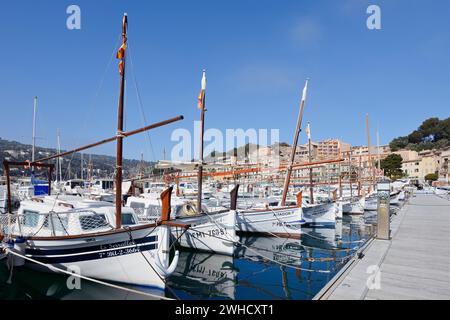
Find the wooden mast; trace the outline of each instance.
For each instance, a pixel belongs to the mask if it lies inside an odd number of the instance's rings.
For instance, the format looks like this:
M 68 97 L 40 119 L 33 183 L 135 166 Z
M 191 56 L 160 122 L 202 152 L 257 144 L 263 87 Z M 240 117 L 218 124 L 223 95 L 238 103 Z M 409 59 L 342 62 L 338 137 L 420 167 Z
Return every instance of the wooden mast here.
M 358 197 L 360 197 L 361 193 L 362 182 L 361 167 L 361 155 L 359 156 L 358 173 Z
M 310 203 L 313 204 L 314 204 L 313 188 L 313 168 L 314 167 L 310 166 L 309 173 L 310 192 Z M 309 161 L 311 164 L 312 160 L 311 139 L 310 125 L 308 122 L 307 128 L 308 144 Z
M 201 85 L 201 89 L 198 104 L 199 109 L 200 108 L 201 112 L 200 123 L 201 121 L 200 136 L 199 162 L 198 173 L 198 185 L 197 206 L 197 210 L 199 214 L 203 210 L 201 209 L 202 199 L 202 191 L 203 169 L 203 163 L 204 133 L 204 127 L 205 105 L 205 101 L 206 79 L 206 72 L 207 71 L 203 70 L 202 75 Z
M 36 137 L 36 123 L 37 105 L 37 96 L 35 96 L 34 99 L 33 116 L 32 135 L 32 161 L 35 161 L 35 155 Z
M 349 178 L 350 196 L 350 201 L 351 201 L 353 197 L 352 182 L 352 177 L 351 160 L 351 151 L 349 151 L 348 154 L 348 168 L 349 166 L 348 172 Z
M 280 205 L 285 207 L 285 204 L 289 187 L 292 170 L 295 158 L 295 156 L 299 135 L 301 128 L 301 124 L 302 120 L 305 101 L 307 92 L 308 80 L 306 80 L 303 92 L 301 103 L 300 110 L 297 121 L 297 125 L 294 137 L 291 154 L 290 162 L 287 168 L 286 176 L 285 178 L 283 191 L 282 198 Z
M 373 178 L 373 172 L 374 174 L 373 167 L 371 154 L 370 145 L 370 139 L 369 120 L 369 116 L 367 112 L 366 117 L 366 128 L 368 143 L 368 152 L 369 170 L 370 170 L 369 177 L 370 175 L 372 180 L 372 184 L 374 183 Z
M 121 62 L 120 83 L 120 90 L 118 108 L 118 116 L 117 137 L 116 141 L 117 145 L 116 156 L 116 230 L 121 228 L 122 187 L 122 167 L 123 145 L 123 124 L 124 102 L 125 80 L 125 50 L 122 50 Z M 127 40 L 127 14 L 125 13 L 123 17 L 122 24 L 122 46 L 126 46 Z

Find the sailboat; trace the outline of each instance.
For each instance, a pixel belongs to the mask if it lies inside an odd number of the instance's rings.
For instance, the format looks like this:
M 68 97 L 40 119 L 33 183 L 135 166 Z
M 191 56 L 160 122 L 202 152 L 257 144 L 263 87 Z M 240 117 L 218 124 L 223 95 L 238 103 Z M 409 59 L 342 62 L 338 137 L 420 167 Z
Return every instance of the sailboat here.
M 297 201 L 287 205 L 286 200 L 293 166 L 295 158 L 295 152 L 298 141 L 303 113 L 306 97 L 308 84 L 308 80 L 306 80 L 303 92 L 294 140 L 292 148 L 291 160 L 286 172 L 286 176 L 281 201 L 277 201 L 275 206 L 268 204 L 263 208 L 251 208 L 238 211 L 236 226 L 238 231 L 248 233 L 257 233 L 270 236 L 277 236 L 284 237 L 299 238 L 301 234 L 301 227 L 305 222 L 301 207 L 302 203 Z
M 234 251 L 234 244 L 237 240 L 235 227 L 236 223 L 236 213 L 235 209 L 224 208 L 211 212 L 202 203 L 203 191 L 202 193 L 203 177 L 203 141 L 205 110 L 206 73 L 203 69 L 201 83 L 201 88 L 198 100 L 198 106 L 201 112 L 200 151 L 198 169 L 197 202 L 185 198 L 177 197 L 172 198 L 172 210 L 173 214 L 172 218 L 175 223 L 190 224 L 188 231 L 181 227 L 176 227 L 172 228 L 172 235 L 177 239 L 180 246 L 185 248 L 228 255 L 233 255 Z M 161 200 L 157 195 L 149 193 L 144 193 L 139 196 L 132 196 L 127 199 L 127 206 L 134 208 L 140 212 L 139 219 L 146 220 L 157 220 L 161 217 L 160 206 Z M 238 186 L 231 191 L 237 193 Z M 181 192 L 178 187 L 177 193 Z M 235 203 L 237 198 L 233 198 Z
M 123 139 L 129 136 L 181 120 L 182 116 L 177 117 L 127 132 L 123 131 L 124 98 L 125 88 L 125 58 L 128 20 L 125 13 L 122 20 L 122 44 L 117 54 L 119 60 L 120 82 L 120 90 L 118 112 L 118 128 L 115 136 L 69 151 L 35 161 L 17 162 L 4 161 L 7 183 L 8 201 L 8 212 L 11 213 L 10 167 L 27 165 L 34 169 L 47 168 L 49 176 L 49 193 L 51 193 L 51 175 L 54 165 L 44 162 L 109 142 L 116 141 L 117 150 L 116 167 L 116 199 L 115 206 L 108 203 L 77 198 L 48 196 L 22 201 L 18 214 L 4 214 L 0 219 L 3 243 L 15 266 L 24 265 L 26 260 L 32 260 L 30 266 L 48 271 L 57 268 L 67 271 L 77 267 L 82 276 L 111 281 L 151 287 L 161 290 L 165 289 L 167 277 L 176 269 L 179 253 L 175 252 L 170 261 L 170 227 L 174 225 L 169 221 L 170 213 L 170 188 L 161 194 L 162 204 L 162 219 L 157 223 L 138 224 L 137 216 L 132 209 L 122 208 L 121 186 L 122 182 L 122 159 Z M 189 226 L 176 224 L 180 227 L 187 228 Z
M 339 215 L 339 208 L 335 202 L 331 202 L 316 204 L 314 202 L 313 172 L 312 168 L 310 165 L 309 174 L 309 187 L 310 191 L 309 198 L 309 203 L 304 203 L 304 201 L 301 201 L 302 197 L 302 193 L 298 194 L 297 197 L 299 202 L 302 203 L 302 207 L 303 217 L 305 221 L 305 227 L 326 228 L 335 228 L 336 219 Z M 311 136 L 311 132 L 309 122 L 306 129 L 308 143 L 309 163 L 312 163 Z M 292 152 L 295 154 L 295 151 Z

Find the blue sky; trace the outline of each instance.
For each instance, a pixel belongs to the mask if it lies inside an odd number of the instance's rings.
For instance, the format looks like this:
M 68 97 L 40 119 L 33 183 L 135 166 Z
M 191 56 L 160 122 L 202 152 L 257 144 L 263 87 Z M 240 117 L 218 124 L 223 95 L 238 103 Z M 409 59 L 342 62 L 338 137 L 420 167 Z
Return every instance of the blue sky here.
M 139 158 L 142 151 L 147 161 L 162 158 L 163 147 L 169 151 L 175 143 L 169 140 L 174 128 L 192 128 L 200 113 L 196 106 L 202 68 L 208 69 L 206 128 L 280 128 L 280 141 L 291 142 L 304 82 L 308 76 L 311 80 L 304 116 L 304 124 L 311 122 L 313 140 L 337 137 L 356 145 L 366 144 L 365 113 L 369 113 L 373 142 L 377 125 L 382 143 L 388 143 L 392 138 L 409 133 L 428 117 L 448 117 L 450 61 L 450 2 L 445 0 L 423 1 L 295 0 L 133 1 L 3 1 L 0 23 L 2 50 L 0 62 L 0 138 L 31 142 L 33 97 L 39 96 L 37 136 L 39 145 L 56 147 L 56 130 L 60 129 L 63 148 L 67 149 L 115 134 L 119 79 L 116 59 L 110 58 L 118 42 L 123 11 L 129 14 L 129 38 L 133 69 L 129 59 L 127 66 L 126 129 L 133 129 L 144 125 L 133 81 L 136 77 L 148 124 L 181 114 L 186 120 L 150 132 L 152 148 L 145 134 L 126 140 L 124 154 L 130 158 Z M 377 4 L 381 7 L 382 30 L 368 30 L 366 26 L 368 4 Z M 81 30 L 67 30 L 66 25 L 66 9 L 72 3 L 81 7 Z M 114 144 L 92 150 L 96 153 L 114 154 Z M 306 141 L 303 133 L 300 140 Z

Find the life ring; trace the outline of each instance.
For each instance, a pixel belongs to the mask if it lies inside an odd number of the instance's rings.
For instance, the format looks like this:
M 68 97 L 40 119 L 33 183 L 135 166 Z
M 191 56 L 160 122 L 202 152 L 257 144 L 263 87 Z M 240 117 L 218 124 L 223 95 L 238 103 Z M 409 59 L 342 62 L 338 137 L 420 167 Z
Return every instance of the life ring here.
M 198 214 L 197 206 L 196 204 L 192 202 L 187 202 L 189 203 L 185 203 L 182 208 L 183 215 L 190 216 L 194 216 Z
M 31 163 L 30 160 L 26 160 L 24 161 L 25 165 L 24 163 L 24 169 L 29 169 L 31 167 Z

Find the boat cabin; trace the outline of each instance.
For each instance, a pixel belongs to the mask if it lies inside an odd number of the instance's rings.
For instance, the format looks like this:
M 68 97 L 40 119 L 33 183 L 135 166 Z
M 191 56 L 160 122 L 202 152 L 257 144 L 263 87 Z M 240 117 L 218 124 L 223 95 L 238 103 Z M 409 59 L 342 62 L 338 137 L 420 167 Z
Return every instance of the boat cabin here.
M 141 221 L 155 221 L 161 217 L 161 202 L 160 195 L 155 193 L 149 193 L 138 196 L 129 196 L 126 203 L 126 207 L 131 208 L 135 211 Z M 198 215 L 196 207 L 196 202 L 174 197 L 171 198 L 171 208 L 170 219 L 174 219 L 180 217 L 193 216 Z M 202 211 L 209 213 L 208 207 L 202 204 Z
M 44 237 L 59 236 L 76 235 L 109 231 L 115 228 L 115 208 L 112 204 L 107 202 L 95 201 L 74 196 L 60 195 L 58 196 L 48 196 L 22 201 L 18 211 L 17 218 L 11 228 L 11 234 L 21 235 L 25 237 Z M 130 208 L 122 208 L 122 226 L 129 226 L 138 224 L 138 219 L 134 211 Z

